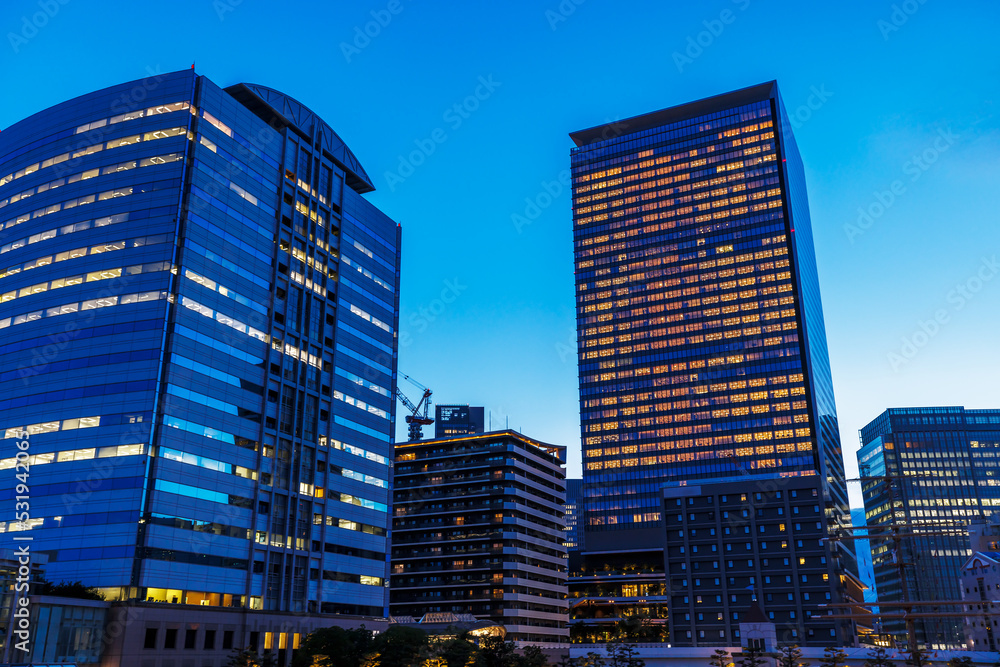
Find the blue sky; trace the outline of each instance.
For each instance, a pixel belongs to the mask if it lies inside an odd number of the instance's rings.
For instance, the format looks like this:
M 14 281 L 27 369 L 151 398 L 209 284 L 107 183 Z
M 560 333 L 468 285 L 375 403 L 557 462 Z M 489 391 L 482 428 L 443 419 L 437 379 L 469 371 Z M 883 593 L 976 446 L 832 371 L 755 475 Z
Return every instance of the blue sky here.
M 834 380 L 848 469 L 854 471 L 858 429 L 887 407 L 929 405 L 1000 407 L 997 385 L 1000 284 L 998 214 L 1000 136 L 995 108 L 1000 70 L 994 42 L 1000 23 L 993 3 L 926 0 L 811 3 L 717 0 L 690 4 L 589 0 L 435 3 L 422 0 L 274 4 L 248 0 L 149 3 L 79 0 L 17 0 L 6 3 L 0 61 L 7 95 L 0 110 L 0 128 L 78 94 L 147 75 L 191 67 L 223 86 L 246 81 L 270 86 L 295 97 L 325 118 L 351 146 L 379 188 L 369 199 L 404 226 L 400 369 L 433 389 L 436 402 L 484 405 L 495 422 L 570 448 L 570 474 L 578 475 L 580 461 L 570 198 L 559 179 L 569 164 L 569 132 L 777 78 L 785 104 L 799 119 L 796 135 L 806 170 Z

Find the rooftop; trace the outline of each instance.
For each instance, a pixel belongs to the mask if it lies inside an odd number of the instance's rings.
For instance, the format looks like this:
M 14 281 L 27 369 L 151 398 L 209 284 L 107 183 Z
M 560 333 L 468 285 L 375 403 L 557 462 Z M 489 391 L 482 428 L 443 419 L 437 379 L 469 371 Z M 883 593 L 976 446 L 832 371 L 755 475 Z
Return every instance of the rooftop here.
M 292 127 L 305 137 L 312 138 L 313 134 L 317 134 L 322 147 L 346 172 L 346 184 L 359 193 L 374 191 L 375 187 L 357 158 L 335 131 L 313 111 L 290 96 L 268 87 L 256 84 L 240 83 L 226 87 L 225 91 L 267 122 L 276 117 L 282 124 Z
M 566 446 L 548 444 L 528 437 L 514 430 L 506 429 L 506 430 L 472 434 L 465 434 L 432 439 L 396 443 L 396 448 L 408 448 L 448 443 L 452 444 L 465 441 L 474 442 L 483 442 L 507 438 L 517 440 L 527 445 L 540 449 L 564 462 L 566 458 Z
M 570 136 L 578 147 L 603 141 L 624 134 L 630 134 L 697 117 L 710 113 L 766 100 L 777 96 L 777 81 L 768 82 L 649 113 L 570 133 Z

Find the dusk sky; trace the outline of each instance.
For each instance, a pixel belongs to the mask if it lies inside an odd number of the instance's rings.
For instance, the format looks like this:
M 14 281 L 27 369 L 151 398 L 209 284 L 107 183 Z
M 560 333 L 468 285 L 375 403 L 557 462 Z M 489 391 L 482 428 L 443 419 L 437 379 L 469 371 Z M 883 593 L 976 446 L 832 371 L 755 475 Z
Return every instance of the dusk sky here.
M 270 3 L 253 0 L 205 0 L 167 4 L 81 0 L 12 0 L 4 5 L 2 60 L 6 94 L 0 113 L 3 128 L 47 107 L 106 86 L 192 66 L 222 87 L 245 81 L 269 86 L 296 98 L 324 118 L 350 146 L 377 186 L 368 199 L 403 226 L 399 370 L 433 389 L 435 402 L 485 405 L 496 427 L 507 424 L 536 439 L 569 446 L 569 475 L 581 475 L 570 196 L 568 188 L 570 132 L 774 79 L 791 115 L 805 167 L 835 389 L 848 472 L 855 473 L 859 429 L 888 407 L 947 405 L 998 409 L 1000 270 L 998 89 L 1000 64 L 995 45 L 1000 26 L 996 3 L 924 0 L 811 3 L 717 0 L 687 4 L 588 0 L 440 3 L 412 0 Z M 416 398 L 420 391 L 400 379 L 401 389 Z M 399 405 L 398 440 L 407 437 Z

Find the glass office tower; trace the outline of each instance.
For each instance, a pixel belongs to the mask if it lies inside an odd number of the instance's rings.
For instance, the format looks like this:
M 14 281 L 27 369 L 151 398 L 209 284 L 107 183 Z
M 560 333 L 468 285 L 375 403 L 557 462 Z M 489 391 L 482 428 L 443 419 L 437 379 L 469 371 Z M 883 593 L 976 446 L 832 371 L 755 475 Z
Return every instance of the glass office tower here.
M 5 547 L 28 535 L 32 552 L 47 554 L 49 580 L 79 580 L 115 599 L 263 610 L 385 616 L 390 465 L 393 447 L 400 228 L 361 196 L 375 188 L 351 151 L 324 120 L 290 97 L 260 85 L 240 84 L 223 89 L 191 69 L 99 90 L 33 115 L 0 133 L 0 434 L 9 457 L 22 436 L 29 444 L 31 518 L 0 524 Z M 0 460 L 0 497 L 14 509 L 15 459 Z
M 972 552 L 966 526 L 994 516 L 1000 507 L 1000 410 L 967 410 L 961 407 L 889 408 L 861 430 L 862 447 L 857 454 L 861 475 L 867 525 L 870 529 L 873 568 L 878 599 L 882 603 L 956 601 L 963 599 L 958 577 Z M 916 642 L 934 649 L 961 649 L 966 645 L 960 617 L 928 616 L 915 619 Z M 905 627 L 901 619 L 886 618 L 883 629 L 902 644 L 907 640 Z M 960 613 L 961 605 L 942 604 L 931 611 Z M 900 606 L 882 607 L 882 613 L 899 615 Z M 926 605 L 914 611 L 928 611 Z M 895 536 L 900 536 L 897 552 Z
M 802 163 L 775 81 L 570 134 L 577 146 L 571 152 L 584 482 L 584 524 L 586 552 L 606 560 L 663 547 L 662 488 L 664 483 L 716 479 L 739 475 L 818 476 L 821 480 L 826 520 L 830 526 L 850 521 Z M 848 550 L 833 546 L 835 554 L 854 564 Z

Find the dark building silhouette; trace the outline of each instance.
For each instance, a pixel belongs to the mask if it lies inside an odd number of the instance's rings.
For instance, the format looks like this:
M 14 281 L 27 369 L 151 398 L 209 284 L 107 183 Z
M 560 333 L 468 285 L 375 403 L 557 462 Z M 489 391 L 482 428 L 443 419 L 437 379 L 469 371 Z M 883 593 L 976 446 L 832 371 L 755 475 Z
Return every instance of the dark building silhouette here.
M 436 405 L 435 410 L 435 438 L 440 438 L 480 433 L 484 433 L 484 408 L 465 405 Z
M 571 553 L 582 549 L 579 519 L 581 507 L 582 493 L 582 479 L 566 479 L 565 528 L 564 544 Z

